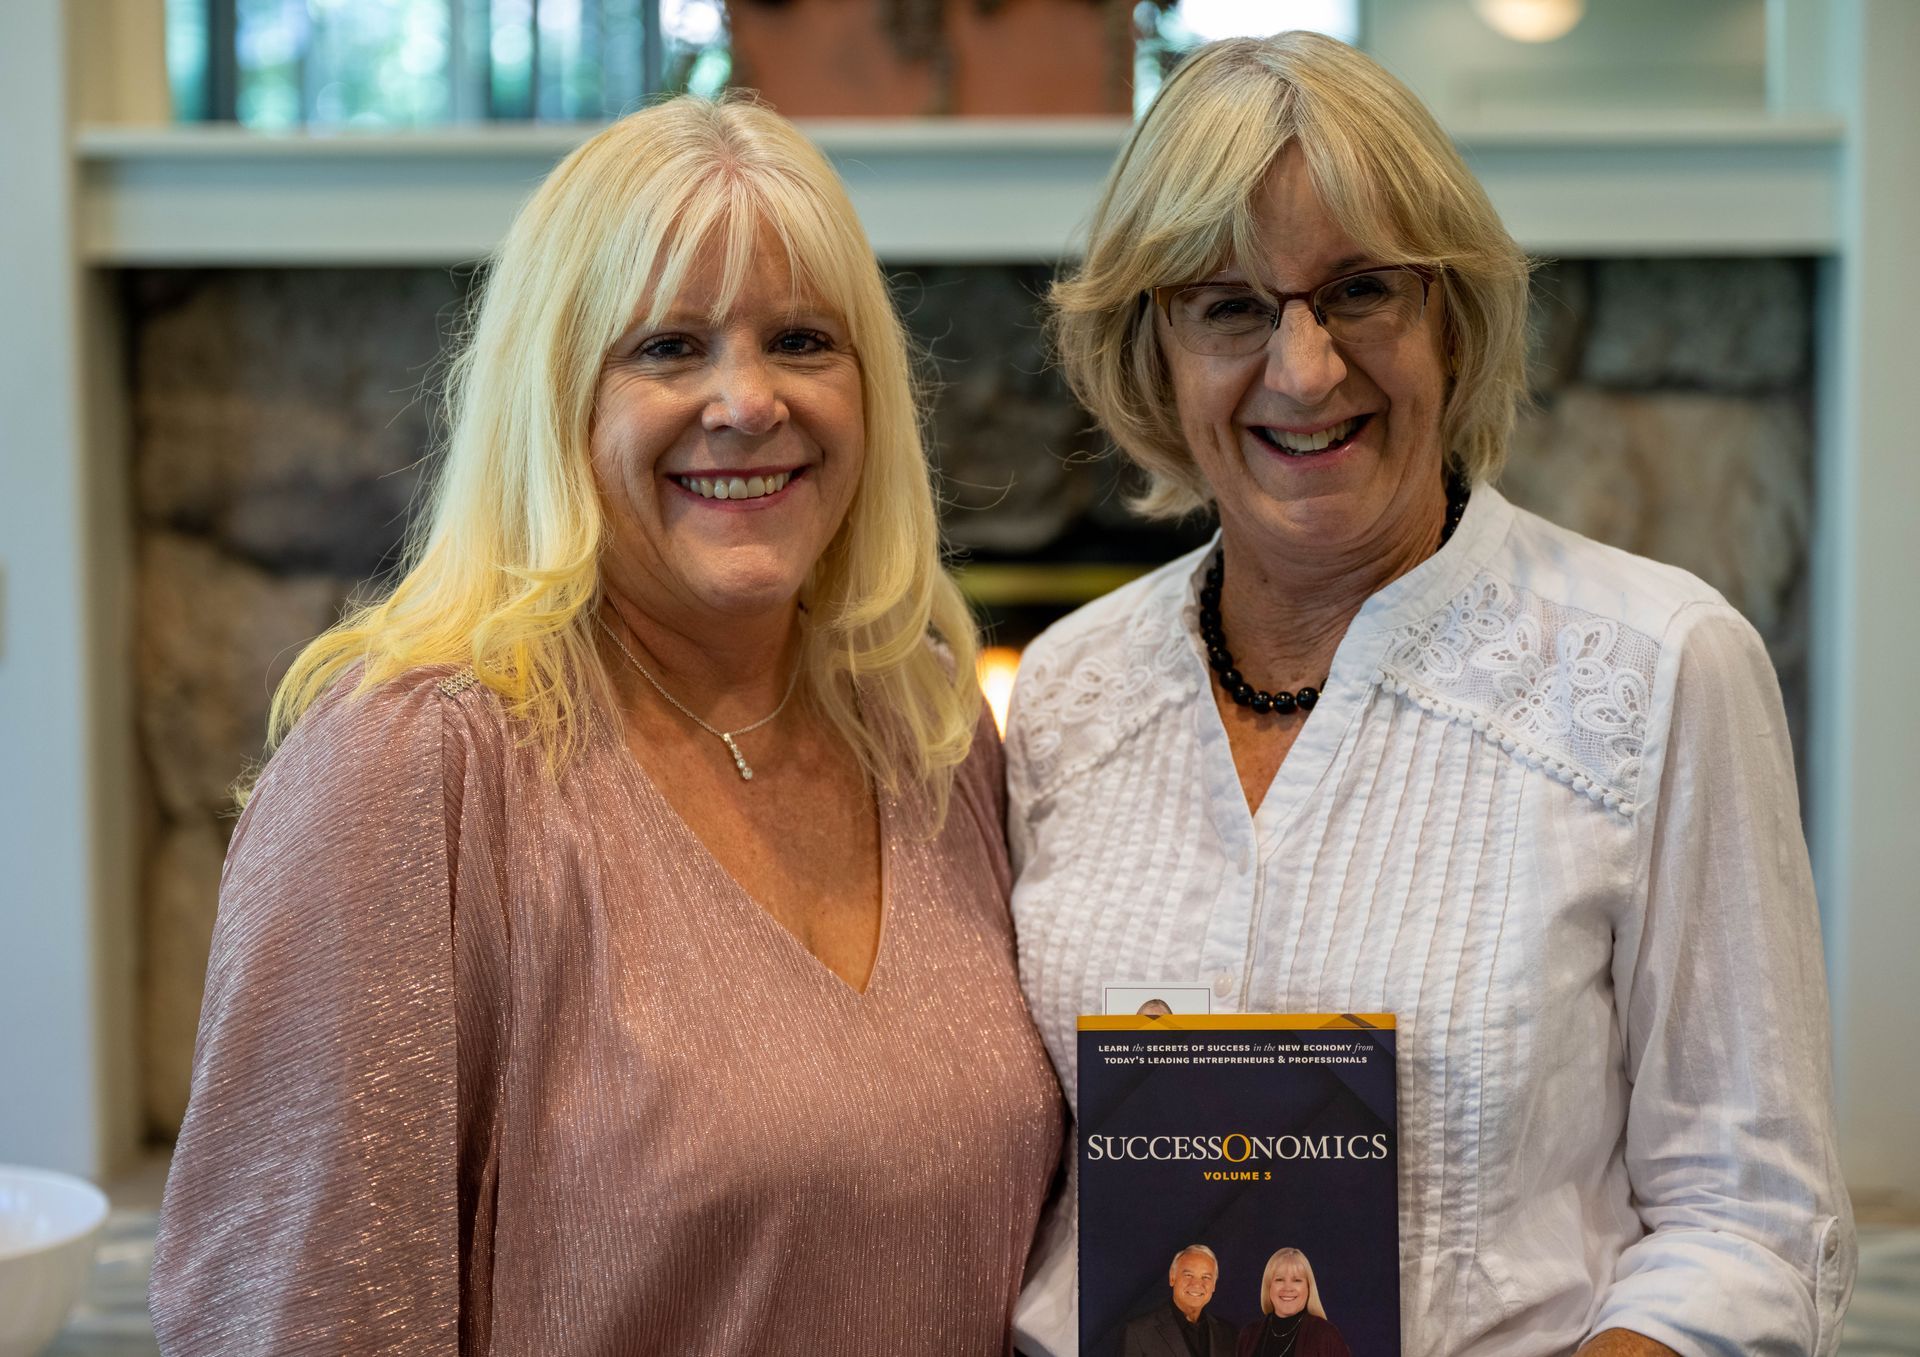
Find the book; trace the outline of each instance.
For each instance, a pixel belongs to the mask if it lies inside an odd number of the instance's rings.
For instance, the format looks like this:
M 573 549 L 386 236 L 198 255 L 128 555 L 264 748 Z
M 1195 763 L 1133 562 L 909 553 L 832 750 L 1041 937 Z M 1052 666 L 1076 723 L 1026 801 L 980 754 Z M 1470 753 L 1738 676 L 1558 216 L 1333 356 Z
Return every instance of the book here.
M 1083 1016 L 1078 1031 L 1078 1208 L 1080 1357 L 1122 1357 L 1188 1351 L 1177 1321 L 1200 1325 L 1208 1353 L 1252 1351 L 1268 1325 L 1271 1352 L 1283 1351 L 1300 1309 L 1315 1317 L 1295 1339 L 1299 1354 L 1341 1351 L 1326 1337 L 1329 1325 L 1352 1357 L 1397 1357 L 1400 1350 L 1394 1038 L 1392 1015 L 1170 1014 Z

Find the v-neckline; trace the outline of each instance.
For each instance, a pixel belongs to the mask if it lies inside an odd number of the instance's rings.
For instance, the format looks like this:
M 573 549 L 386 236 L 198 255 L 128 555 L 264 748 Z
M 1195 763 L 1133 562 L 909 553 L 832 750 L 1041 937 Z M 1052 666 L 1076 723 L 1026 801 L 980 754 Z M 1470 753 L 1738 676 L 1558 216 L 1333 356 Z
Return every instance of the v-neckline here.
M 1362 694 L 1342 671 L 1341 654 L 1348 646 L 1343 638 L 1319 700 L 1273 774 L 1257 806 L 1249 803 L 1239 776 L 1229 733 L 1211 693 L 1211 674 L 1207 672 L 1202 700 L 1194 704 L 1209 806 L 1221 835 L 1227 842 L 1244 841 L 1248 849 L 1259 856 L 1262 846 L 1272 841 L 1324 777 L 1340 744 L 1342 729 L 1359 710 Z M 1196 655 L 1196 660 L 1204 671 L 1205 659 Z
M 1286 824 L 1307 806 L 1312 789 L 1324 780 L 1344 739 L 1372 695 L 1374 672 L 1390 629 L 1457 590 L 1479 565 L 1494 538 L 1505 532 L 1513 513 L 1491 485 L 1476 484 L 1459 528 L 1442 548 L 1372 595 L 1353 618 L 1336 649 L 1321 696 L 1275 772 L 1257 806 L 1249 805 L 1238 775 L 1227 730 L 1212 694 L 1213 676 L 1189 613 L 1197 606 L 1199 579 L 1206 560 L 1218 546 L 1219 534 L 1196 555 L 1180 608 L 1180 624 L 1189 637 L 1190 661 L 1203 691 L 1195 715 L 1209 812 L 1224 843 L 1244 846 L 1256 861 L 1276 842 Z
M 895 812 L 888 797 L 876 788 L 872 795 L 879 845 L 879 919 L 873 955 L 864 987 L 856 987 L 836 971 L 752 895 L 712 851 L 627 744 L 619 725 L 608 721 L 607 734 L 628 771 L 629 781 L 640 794 L 657 802 L 672 830 L 683 836 L 723 887 L 718 893 L 730 907 L 758 921 L 752 925 L 772 934 L 774 947 L 798 956 L 804 967 L 825 978 L 838 991 L 858 1003 L 872 996 L 880 980 L 893 928 L 894 830 Z
M 1213 695 L 1213 675 L 1189 615 L 1196 605 L 1198 573 L 1217 543 L 1203 549 L 1180 610 L 1181 626 L 1188 638 L 1189 662 L 1200 686 L 1198 700 L 1191 704 L 1201 753 L 1201 773 L 1207 788 L 1206 805 L 1224 844 L 1243 848 L 1257 860 L 1326 774 L 1341 743 L 1343 732 L 1360 710 L 1368 685 L 1355 679 L 1350 654 L 1362 642 L 1350 627 L 1335 651 L 1326 682 L 1316 703 L 1266 786 L 1258 805 L 1250 805 L 1240 778 L 1226 724 Z

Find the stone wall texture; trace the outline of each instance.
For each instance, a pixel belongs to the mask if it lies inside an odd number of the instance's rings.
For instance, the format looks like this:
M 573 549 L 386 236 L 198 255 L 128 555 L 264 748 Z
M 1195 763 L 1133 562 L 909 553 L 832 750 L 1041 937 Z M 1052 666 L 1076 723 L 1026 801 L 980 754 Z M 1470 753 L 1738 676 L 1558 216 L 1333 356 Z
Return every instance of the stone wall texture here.
M 463 314 L 471 280 L 438 270 L 140 271 L 127 276 L 139 541 L 138 722 L 155 828 L 145 849 L 144 987 L 147 1116 L 156 1135 L 170 1136 L 182 1115 L 222 855 L 235 819 L 233 786 L 260 757 L 270 692 L 294 654 L 394 562 L 436 430 L 434 382 Z M 1794 259 L 1558 261 L 1536 274 L 1529 374 L 1536 402 L 1521 420 L 1501 488 L 1519 503 L 1596 538 L 1691 569 L 1725 593 L 1762 631 L 1779 669 L 1796 740 L 1804 722 L 1806 591 L 1811 470 L 1811 264 Z M 1045 268 L 940 266 L 896 271 L 896 297 L 927 362 L 930 438 L 949 539 L 971 561 L 1159 561 L 1185 549 L 1206 525 L 1142 525 L 1124 506 L 1138 479 L 1112 455 L 1049 361 L 1038 309 L 1050 275 Z

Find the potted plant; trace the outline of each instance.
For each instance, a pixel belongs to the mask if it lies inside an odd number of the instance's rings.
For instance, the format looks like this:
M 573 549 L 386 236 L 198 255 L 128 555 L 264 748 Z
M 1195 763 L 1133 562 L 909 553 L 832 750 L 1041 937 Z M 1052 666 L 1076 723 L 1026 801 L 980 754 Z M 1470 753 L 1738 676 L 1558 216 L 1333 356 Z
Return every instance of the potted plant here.
M 1134 0 L 727 0 L 733 59 L 733 84 L 754 88 L 782 112 L 792 117 L 1005 116 L 1127 115 L 1131 110 Z M 1152 0 L 1162 8 L 1173 0 Z

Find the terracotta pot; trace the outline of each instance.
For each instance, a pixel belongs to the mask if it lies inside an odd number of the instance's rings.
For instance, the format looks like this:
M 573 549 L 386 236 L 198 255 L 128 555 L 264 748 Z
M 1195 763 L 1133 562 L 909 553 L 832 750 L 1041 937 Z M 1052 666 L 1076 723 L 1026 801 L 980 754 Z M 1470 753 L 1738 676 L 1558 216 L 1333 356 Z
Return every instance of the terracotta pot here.
M 1131 111 L 1132 8 L 1122 0 L 1004 0 L 984 14 L 977 0 L 944 0 L 937 52 L 917 57 L 904 56 L 882 23 L 883 0 L 728 0 L 735 84 L 758 90 L 774 107 L 790 117 L 1005 116 L 1124 115 Z

